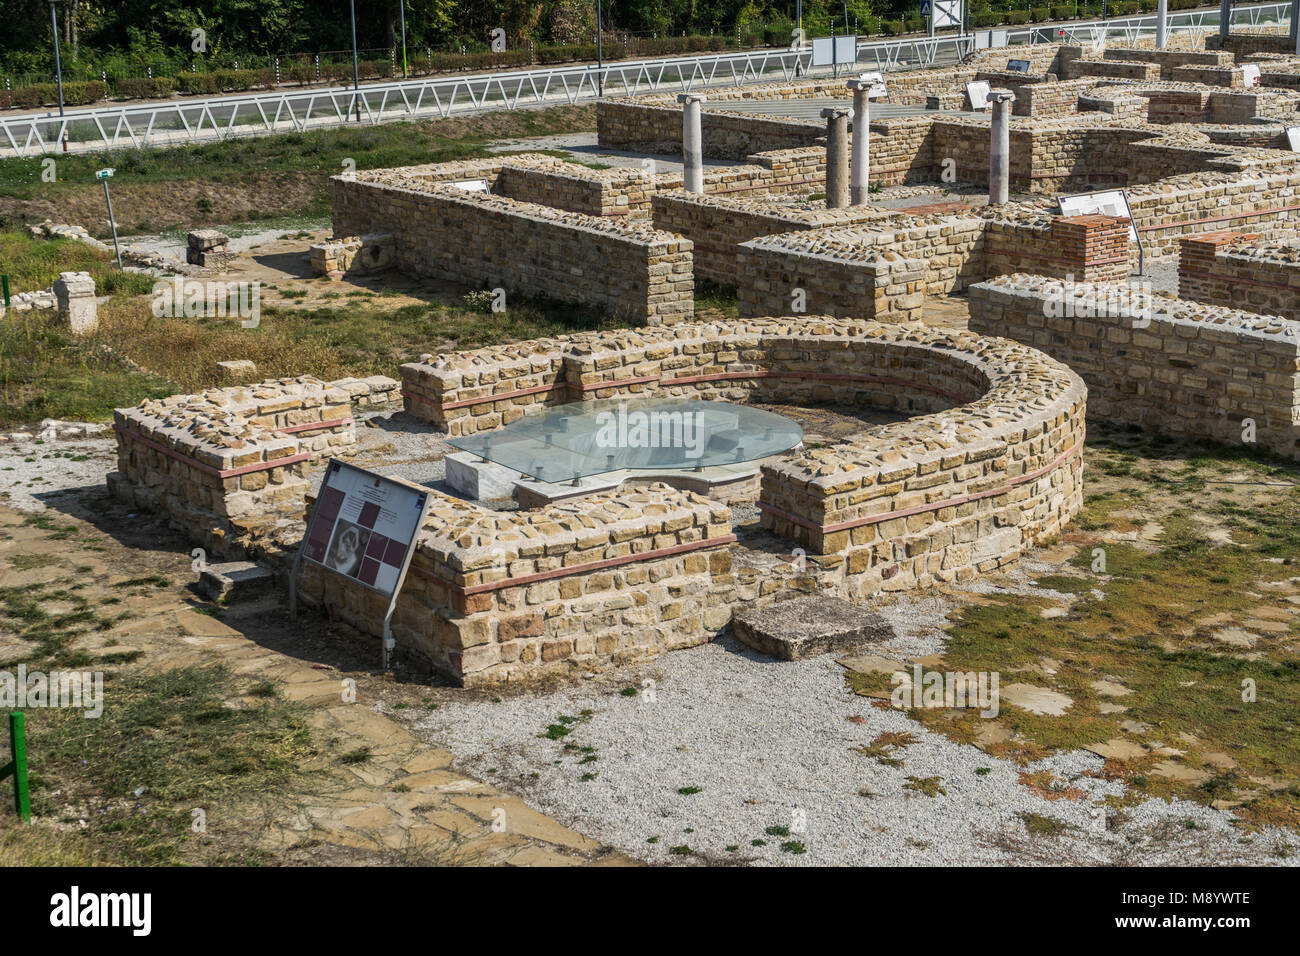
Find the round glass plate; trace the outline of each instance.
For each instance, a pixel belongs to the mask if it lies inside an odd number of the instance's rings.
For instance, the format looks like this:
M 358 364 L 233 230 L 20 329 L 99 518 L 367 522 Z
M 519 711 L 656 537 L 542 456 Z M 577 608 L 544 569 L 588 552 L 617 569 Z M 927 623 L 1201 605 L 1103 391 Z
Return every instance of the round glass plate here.
M 500 429 L 447 440 L 451 446 L 541 481 L 560 482 L 621 470 L 698 470 L 753 461 L 788 451 L 802 443 L 802 428 L 791 419 L 745 405 L 677 398 L 647 398 L 643 399 L 614 399 L 561 405 L 539 414 L 528 415 Z

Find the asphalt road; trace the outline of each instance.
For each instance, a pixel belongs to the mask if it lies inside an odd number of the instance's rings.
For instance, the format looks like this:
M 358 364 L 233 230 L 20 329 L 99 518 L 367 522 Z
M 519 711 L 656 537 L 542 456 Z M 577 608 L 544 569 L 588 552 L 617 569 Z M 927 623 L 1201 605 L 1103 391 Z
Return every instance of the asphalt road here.
M 350 87 L 313 88 L 196 99 L 181 99 L 66 111 L 68 153 L 143 145 L 162 146 L 307 129 L 336 127 L 352 122 L 375 123 L 596 100 L 598 93 L 593 64 L 577 64 L 549 69 L 419 79 L 363 86 L 356 97 Z M 652 90 L 705 89 L 781 78 L 793 54 L 773 49 L 730 55 L 731 59 L 710 68 L 717 55 L 637 61 L 614 61 L 606 65 L 605 97 Z M 885 68 L 894 70 L 955 64 L 961 57 L 950 35 L 940 41 L 932 57 L 924 55 L 927 38 L 921 35 L 861 44 L 855 70 Z M 57 153 L 61 127 L 56 111 L 24 114 L 0 113 L 0 157 Z M 1033 25 L 1047 33 L 1071 23 Z M 830 68 L 820 68 L 807 75 L 832 75 Z M 1128 19 L 1154 24 L 1154 16 Z

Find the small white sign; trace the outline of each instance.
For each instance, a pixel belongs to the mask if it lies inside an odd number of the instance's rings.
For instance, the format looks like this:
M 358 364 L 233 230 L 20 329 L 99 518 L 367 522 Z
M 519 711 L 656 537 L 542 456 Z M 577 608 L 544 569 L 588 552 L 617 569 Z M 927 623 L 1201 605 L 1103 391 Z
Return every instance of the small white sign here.
M 1029 60 L 1012 59 L 1008 61 L 1006 69 L 1011 72 L 1029 73 L 1031 65 Z
M 1287 127 L 1285 131 L 1290 149 L 1295 152 L 1300 152 L 1300 127 Z
M 933 0 L 932 4 L 934 28 L 950 27 L 960 27 L 963 19 L 963 0 Z
M 1129 241 L 1136 242 L 1138 238 L 1124 190 L 1107 190 L 1077 195 L 1058 197 L 1058 208 L 1062 216 L 1093 215 L 1102 215 L 1129 220 Z
M 455 187 L 466 191 L 487 193 L 490 191 L 486 179 L 478 179 L 476 180 L 468 180 L 454 181 L 450 184 Z
M 989 95 L 991 91 L 990 82 L 983 80 L 966 83 L 966 89 L 972 110 L 979 111 L 987 108 Z
M 1257 87 L 1260 86 L 1261 78 L 1260 68 L 1258 64 L 1254 63 L 1245 63 L 1242 68 L 1244 84 L 1247 88 Z
M 812 43 L 812 66 L 847 65 L 856 62 L 857 54 L 857 38 L 855 34 L 846 36 L 813 38 Z

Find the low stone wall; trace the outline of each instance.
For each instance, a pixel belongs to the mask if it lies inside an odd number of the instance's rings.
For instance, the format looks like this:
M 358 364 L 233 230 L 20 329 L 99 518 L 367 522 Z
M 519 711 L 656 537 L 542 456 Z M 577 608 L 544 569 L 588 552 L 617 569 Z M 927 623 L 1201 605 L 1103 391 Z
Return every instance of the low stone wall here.
M 484 193 L 467 192 L 448 185 L 428 184 L 400 170 L 332 177 L 334 234 L 362 234 L 386 229 L 394 234 L 399 263 L 406 271 L 478 287 L 502 287 L 509 292 L 598 306 L 627 324 L 669 324 L 690 319 L 694 310 L 691 242 L 625 218 L 588 216 Z
M 762 586 L 752 581 L 742 592 L 732 571 L 730 511 L 724 506 L 694 494 L 656 485 L 643 489 L 608 492 L 531 511 L 500 513 L 430 491 L 432 504 L 391 624 L 400 651 L 466 687 L 569 674 L 654 656 L 665 651 L 704 643 L 729 622 L 734 601 L 759 599 Z M 329 605 L 335 615 L 372 634 L 383 617 L 382 600 L 352 580 L 304 564 L 298 592 L 306 604 Z
M 870 404 L 928 412 L 920 417 L 872 429 L 841 444 L 764 464 L 759 506 L 764 526 L 807 547 L 810 562 L 829 574 L 839 595 L 859 599 L 884 590 L 900 590 L 945 581 L 964 581 L 1008 563 L 1026 549 L 1057 534 L 1082 503 L 1081 467 L 1086 391 L 1077 374 L 1036 352 L 1009 342 L 911 326 L 887 337 L 868 327 L 866 336 L 846 328 L 821 341 L 799 340 L 800 358 L 809 377 L 878 377 L 879 384 L 867 392 Z
M 745 192 L 728 195 L 711 192 L 701 195 L 679 190 L 659 193 L 652 202 L 654 227 L 688 238 L 692 242 L 695 276 L 729 286 L 737 285 L 738 245 L 748 240 L 771 234 L 858 223 L 889 216 L 889 211 L 870 206 L 852 206 L 839 209 L 827 209 L 823 202 L 810 202 L 798 205 L 772 202 Z
M 1180 245 L 1179 278 L 1179 294 L 1181 298 L 1209 304 L 1244 309 L 1263 315 L 1278 315 L 1291 320 L 1300 320 L 1300 247 L 1295 243 L 1260 243 L 1257 235 L 1224 231 L 1183 239 Z
M 1275 152 L 1290 167 L 1276 170 L 1258 169 L 1219 173 L 1202 173 L 1173 177 L 1157 183 L 1135 185 L 1127 188 L 1130 210 L 1149 259 L 1177 255 L 1181 239 L 1189 236 L 1228 230 L 1253 233 L 1266 240 L 1295 238 L 1300 224 L 1300 170 L 1291 158 L 1294 154 Z
M 1068 364 L 1089 385 L 1089 415 L 1097 420 L 1138 426 L 1169 435 L 1241 443 L 1250 420 L 1258 445 L 1284 457 L 1300 457 L 1300 322 L 1173 299 L 1135 299 L 1126 285 L 1068 286 L 1057 279 L 1018 275 L 997 278 L 970 288 L 971 331 L 1016 339 Z
M 1294 47 L 1286 33 L 1238 32 L 1231 32 L 1227 38 L 1222 38 L 1216 33 L 1206 38 L 1206 48 L 1212 50 L 1222 50 L 1230 53 L 1239 58 L 1247 58 L 1254 53 L 1294 53 Z
M 1068 79 L 1074 79 L 1082 77 L 1095 77 L 1118 78 L 1141 81 L 1161 79 L 1161 69 L 1160 64 L 1104 59 L 1079 58 L 1071 63 Z
M 138 508 L 166 514 L 174 525 L 211 554 L 234 559 L 247 556 L 251 549 L 273 547 L 276 527 L 299 516 L 308 486 L 308 468 L 326 456 L 338 454 L 355 443 L 353 406 L 372 408 L 390 404 L 397 398 L 398 382 L 381 376 L 325 382 L 307 376 L 146 401 L 135 407 L 115 410 L 113 427 L 118 441 L 118 470 L 107 477 L 111 493 Z
M 1121 280 L 1130 272 L 1126 222 L 1101 216 L 1052 217 L 1020 207 L 985 207 L 968 215 L 901 217 L 853 227 L 778 234 L 744 242 L 738 246 L 738 308 L 741 316 L 790 312 L 798 289 L 807 311 L 840 317 L 903 321 L 921 318 L 925 295 L 948 294 L 995 274 L 1021 271 L 1093 281 Z
M 1156 64 L 1160 69 L 1160 79 L 1172 80 L 1174 69 L 1184 66 L 1214 66 L 1225 67 L 1234 65 L 1234 55 L 1227 51 L 1203 51 L 1172 49 L 1138 49 L 1126 47 L 1112 47 L 1104 50 L 1103 59 Z
M 752 153 L 812 146 L 825 134 L 822 124 L 805 120 L 752 115 L 709 109 L 707 99 L 701 117 L 703 156 L 717 159 L 743 159 Z M 682 138 L 682 111 L 678 105 L 659 105 L 645 101 L 602 101 L 596 103 L 598 142 L 601 146 L 653 153 L 680 154 Z
M 809 317 L 583 334 L 452 355 L 403 366 L 404 386 L 428 389 L 429 402 L 407 405 L 412 414 L 439 419 L 453 433 L 505 423 L 507 410 L 523 414 L 560 401 L 655 394 L 712 400 L 883 408 L 924 417 L 866 430 L 842 445 L 796 453 L 763 464 L 761 503 L 764 524 L 809 550 L 807 578 L 787 564 L 770 573 L 746 576 L 732 564 L 730 514 L 723 505 L 663 486 L 606 493 L 533 511 L 503 514 L 437 495 L 393 623 L 398 644 L 463 684 L 483 684 L 606 666 L 705 641 L 743 604 L 768 601 L 786 587 L 823 588 L 845 597 L 969 578 L 1002 565 L 1059 530 L 1079 506 L 1084 386 L 1069 369 L 1016 343 L 926 329 Z M 303 596 L 373 631 L 375 618 L 362 588 L 342 578 L 304 574 Z M 555 379 L 524 395 L 516 388 L 524 371 Z
M 1234 87 L 1245 88 L 1246 84 L 1242 66 L 1221 66 L 1189 65 L 1176 68 L 1171 72 L 1170 79 L 1176 82 L 1199 83 L 1212 86 Z

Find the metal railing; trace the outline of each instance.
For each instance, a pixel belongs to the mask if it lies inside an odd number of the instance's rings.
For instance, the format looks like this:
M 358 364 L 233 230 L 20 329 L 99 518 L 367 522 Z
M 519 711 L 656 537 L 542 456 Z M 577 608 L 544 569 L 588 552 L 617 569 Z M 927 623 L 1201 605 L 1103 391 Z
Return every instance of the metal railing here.
M 178 145 L 343 126 L 360 121 L 378 123 L 547 104 L 574 104 L 595 98 L 744 84 L 830 74 L 829 68 L 811 66 L 811 52 L 776 49 L 635 61 L 615 61 L 597 69 L 593 64 L 371 84 L 360 88 L 311 89 L 70 110 L 63 116 L 52 113 L 0 116 L 0 156 L 27 157 L 55 153 Z M 954 63 L 981 46 L 1014 46 L 1039 42 L 1099 43 L 1111 38 L 1130 42 L 1155 32 L 1154 15 L 1003 30 L 980 30 L 961 36 L 921 37 L 859 43 L 856 67 L 892 70 Z M 1236 27 L 1288 22 L 1290 2 L 1234 8 L 1232 22 Z M 1198 37 L 1218 29 L 1218 10 L 1176 12 L 1167 18 L 1170 33 L 1190 33 Z

